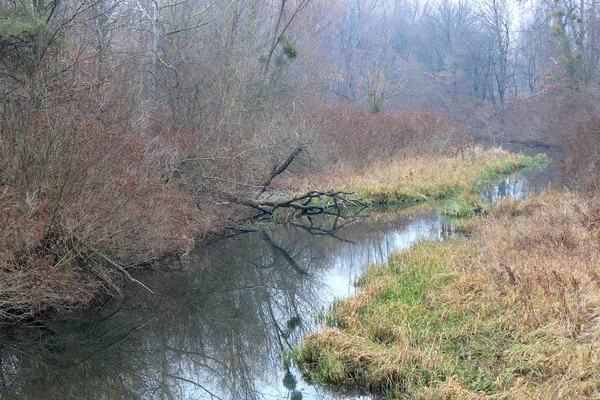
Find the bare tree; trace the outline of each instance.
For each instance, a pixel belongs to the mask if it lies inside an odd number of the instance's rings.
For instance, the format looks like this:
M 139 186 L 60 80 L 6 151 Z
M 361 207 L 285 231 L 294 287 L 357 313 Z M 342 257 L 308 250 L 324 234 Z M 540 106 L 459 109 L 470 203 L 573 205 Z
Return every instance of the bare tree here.
M 513 54 L 514 49 L 512 20 L 507 0 L 489 0 L 481 3 L 481 8 L 477 14 L 480 24 L 489 37 L 489 50 L 491 69 L 493 74 L 495 87 L 501 107 L 505 105 L 506 95 L 510 80 L 513 76 Z

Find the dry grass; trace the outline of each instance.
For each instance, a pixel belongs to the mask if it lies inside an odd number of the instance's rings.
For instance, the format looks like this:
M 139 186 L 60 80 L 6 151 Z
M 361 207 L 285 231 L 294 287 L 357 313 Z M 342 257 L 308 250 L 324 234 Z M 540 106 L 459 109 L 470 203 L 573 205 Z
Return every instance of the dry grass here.
M 395 254 L 386 266 L 374 267 L 362 280 L 363 290 L 353 297 L 337 304 L 330 317 L 330 326 L 322 332 L 308 336 L 295 357 L 312 379 L 338 383 L 359 384 L 392 397 L 443 398 L 600 398 L 600 261 L 598 205 L 575 194 L 547 193 L 523 202 L 506 201 L 491 217 L 481 221 L 471 240 L 453 240 L 443 243 L 425 242 L 408 251 Z
M 358 170 L 340 165 L 331 173 L 300 182 L 300 186 L 305 188 L 317 186 L 327 188 L 337 188 L 349 191 L 357 190 L 357 195 L 373 205 L 385 205 L 410 203 L 449 198 L 459 194 L 472 192 L 477 184 L 483 182 L 492 182 L 502 176 L 545 162 L 545 157 L 533 158 L 507 152 L 498 148 L 485 151 L 477 147 L 456 156 L 442 156 L 430 155 L 409 156 L 375 164 L 365 170 Z

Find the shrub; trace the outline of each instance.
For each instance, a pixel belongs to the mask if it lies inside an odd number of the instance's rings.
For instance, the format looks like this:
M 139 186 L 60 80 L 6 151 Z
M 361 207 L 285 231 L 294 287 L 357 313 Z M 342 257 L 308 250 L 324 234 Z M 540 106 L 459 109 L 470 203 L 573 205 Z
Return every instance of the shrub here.
M 196 228 L 193 199 L 172 183 L 165 183 L 161 176 L 161 153 L 154 148 L 162 139 L 136 126 L 133 89 L 105 81 L 93 80 L 73 83 L 68 87 L 50 85 L 40 98 L 39 109 L 28 107 L 26 95 L 14 94 L 0 109 L 0 277 L 0 320 L 10 320 L 34 317 L 46 310 L 66 311 L 89 305 L 118 290 L 121 274 L 115 266 L 120 265 L 127 267 L 150 261 L 169 252 L 181 251 L 191 239 Z
M 565 154 L 562 161 L 562 165 L 564 172 L 568 178 L 570 178 L 577 187 L 596 194 L 600 189 L 600 118 L 592 118 L 583 121 L 568 123 L 564 124 L 561 130 L 563 135 L 562 140 L 564 144 Z
M 421 110 L 393 113 L 382 113 L 374 114 L 348 107 L 327 108 L 318 114 L 316 123 L 321 139 L 331 144 L 332 149 L 330 158 L 332 165 L 342 162 L 364 167 L 375 161 L 395 156 L 411 154 L 455 155 L 463 151 L 472 144 L 473 140 L 472 134 L 456 123 L 435 111 Z

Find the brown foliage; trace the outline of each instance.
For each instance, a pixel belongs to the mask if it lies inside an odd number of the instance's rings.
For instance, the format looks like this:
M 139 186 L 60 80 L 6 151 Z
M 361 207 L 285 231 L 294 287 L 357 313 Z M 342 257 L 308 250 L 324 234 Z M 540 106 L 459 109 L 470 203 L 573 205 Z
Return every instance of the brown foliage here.
M 137 127 L 133 104 L 134 96 L 128 88 L 113 83 L 83 80 L 71 83 L 68 89 L 47 90 L 42 96 L 41 106 L 37 109 L 27 108 L 26 99 L 15 97 L 3 103 L 0 114 L 3 125 L 0 142 L 0 320 L 28 318 L 50 309 L 64 311 L 88 305 L 118 289 L 117 281 L 120 275 L 104 257 L 108 257 L 125 266 L 148 262 L 169 252 L 182 251 L 191 239 L 198 225 L 191 197 L 174 184 L 163 182 L 160 168 L 164 154 L 155 147 L 163 141 L 159 134 L 152 134 Z
M 492 114 L 485 133 L 492 139 L 500 141 L 509 140 L 528 143 L 557 144 L 553 141 L 552 133 L 554 129 L 569 112 L 560 99 L 554 97 L 542 95 L 526 99 L 518 100 L 508 104 L 507 108 L 498 114 Z
M 453 155 L 463 151 L 472 144 L 473 136 L 463 128 L 438 112 L 429 110 L 420 110 L 392 113 L 374 114 L 352 108 L 337 107 L 324 109 L 317 117 L 317 124 L 322 140 L 331 144 L 331 160 L 334 165 L 342 161 L 359 166 L 366 166 L 374 161 L 389 158 L 400 155 L 417 155 L 425 153 L 439 155 Z
M 596 193 L 600 190 L 600 118 L 593 118 L 588 120 L 565 123 L 562 128 L 562 137 L 566 152 L 563 162 L 563 167 L 566 175 L 574 182 L 577 187 Z

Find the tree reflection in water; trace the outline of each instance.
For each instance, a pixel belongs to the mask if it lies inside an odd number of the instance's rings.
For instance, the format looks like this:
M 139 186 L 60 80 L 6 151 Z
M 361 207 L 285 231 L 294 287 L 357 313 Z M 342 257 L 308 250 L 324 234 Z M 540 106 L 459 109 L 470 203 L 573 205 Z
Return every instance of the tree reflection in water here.
M 400 247 L 406 247 L 423 237 L 443 237 L 448 233 L 444 222 L 433 212 L 415 217 L 380 221 L 368 220 L 327 236 L 328 228 L 313 220 L 310 229 L 292 228 L 241 235 L 203 245 L 190 256 L 188 268 L 143 274 L 137 277 L 154 291 L 153 295 L 136 286 L 126 288 L 127 297 L 118 304 L 75 322 L 49 321 L 44 329 L 5 330 L 0 339 L 0 382 L 3 398 L 119 398 L 296 399 L 319 399 L 346 398 L 344 394 L 336 394 L 305 384 L 292 365 L 286 362 L 285 352 L 297 344 L 303 335 L 316 328 L 313 317 L 330 303 L 334 295 L 345 296 L 344 289 L 332 288 L 332 276 L 340 276 L 347 288 L 369 262 L 384 260 L 390 252 Z

